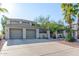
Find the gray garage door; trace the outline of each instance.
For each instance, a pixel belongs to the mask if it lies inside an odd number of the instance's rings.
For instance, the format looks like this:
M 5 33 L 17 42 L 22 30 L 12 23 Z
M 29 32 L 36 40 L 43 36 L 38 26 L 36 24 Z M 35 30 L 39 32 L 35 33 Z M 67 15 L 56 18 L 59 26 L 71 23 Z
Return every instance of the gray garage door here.
M 22 29 L 10 29 L 10 39 L 22 39 L 23 37 L 23 36 L 22 33 L 23 35 Z
M 27 29 L 26 32 L 26 38 L 29 39 L 35 39 L 36 37 L 36 30 L 32 29 Z

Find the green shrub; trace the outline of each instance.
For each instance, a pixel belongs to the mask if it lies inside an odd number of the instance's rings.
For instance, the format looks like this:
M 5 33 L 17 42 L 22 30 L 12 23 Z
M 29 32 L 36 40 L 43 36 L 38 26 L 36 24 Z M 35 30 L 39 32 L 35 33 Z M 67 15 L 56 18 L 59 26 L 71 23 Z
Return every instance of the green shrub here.
M 65 39 L 65 40 L 69 42 L 73 42 L 77 40 L 72 36 L 72 31 L 69 31 Z

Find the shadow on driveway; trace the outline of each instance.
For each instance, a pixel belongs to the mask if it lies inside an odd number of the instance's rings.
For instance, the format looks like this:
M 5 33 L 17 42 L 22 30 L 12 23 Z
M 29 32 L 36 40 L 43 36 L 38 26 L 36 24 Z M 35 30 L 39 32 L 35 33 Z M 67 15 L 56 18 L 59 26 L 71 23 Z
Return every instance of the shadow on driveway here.
M 56 41 L 56 39 L 52 40 L 54 39 L 12 39 L 14 40 L 9 39 L 8 41 L 7 39 L 7 46 L 18 45 L 27 44 L 38 43 L 49 42 Z M 58 41 L 58 40 L 57 39 L 57 41 Z

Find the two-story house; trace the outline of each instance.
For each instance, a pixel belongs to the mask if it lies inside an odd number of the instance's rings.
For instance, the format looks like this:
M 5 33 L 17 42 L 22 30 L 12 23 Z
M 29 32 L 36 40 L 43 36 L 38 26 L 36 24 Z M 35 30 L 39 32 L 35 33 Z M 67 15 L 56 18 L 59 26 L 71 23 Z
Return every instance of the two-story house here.
M 40 27 L 36 27 L 34 26 L 38 23 L 32 21 L 20 19 L 17 19 L 13 18 L 15 19 L 9 18 L 6 25 L 5 30 L 5 39 L 33 39 L 46 38 L 50 38 L 50 31 L 48 30 L 44 30 L 38 28 Z

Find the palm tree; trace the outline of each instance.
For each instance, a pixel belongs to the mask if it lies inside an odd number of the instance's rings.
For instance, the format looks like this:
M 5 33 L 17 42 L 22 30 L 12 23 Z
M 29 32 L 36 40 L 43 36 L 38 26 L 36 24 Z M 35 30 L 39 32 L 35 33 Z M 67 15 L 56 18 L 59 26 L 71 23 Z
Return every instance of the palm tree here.
M 64 20 L 68 23 L 70 28 L 72 28 L 72 23 L 74 20 L 75 19 L 71 16 L 74 16 L 73 9 L 73 4 L 69 3 L 62 3 L 62 5 L 61 6 L 64 17 Z
M 76 15 L 78 19 L 77 23 L 78 25 L 77 32 L 77 36 L 79 39 L 79 3 L 75 4 L 74 5 L 74 9 L 75 15 Z
M 9 11 L 5 8 L 1 7 L 1 3 L 0 5 L 0 13 L 4 13 Z
M 1 15 L 2 17 L 1 18 L 1 22 L 3 29 L 2 31 L 3 33 L 4 34 L 6 22 L 7 22 L 7 17 L 5 15 Z M 5 8 L 1 7 L 1 3 L 0 6 L 0 14 L 3 13 L 5 13 L 9 11 Z
M 74 20 L 73 16 L 75 16 L 73 10 L 74 10 L 73 5 L 74 4 L 68 3 L 62 3 L 62 5 L 61 6 L 64 17 L 64 20 L 69 24 L 69 28 L 72 29 L 72 24 Z M 72 32 L 73 31 L 69 30 L 68 35 L 69 37 L 67 39 L 68 41 L 72 41 L 71 37 L 72 39 Z

